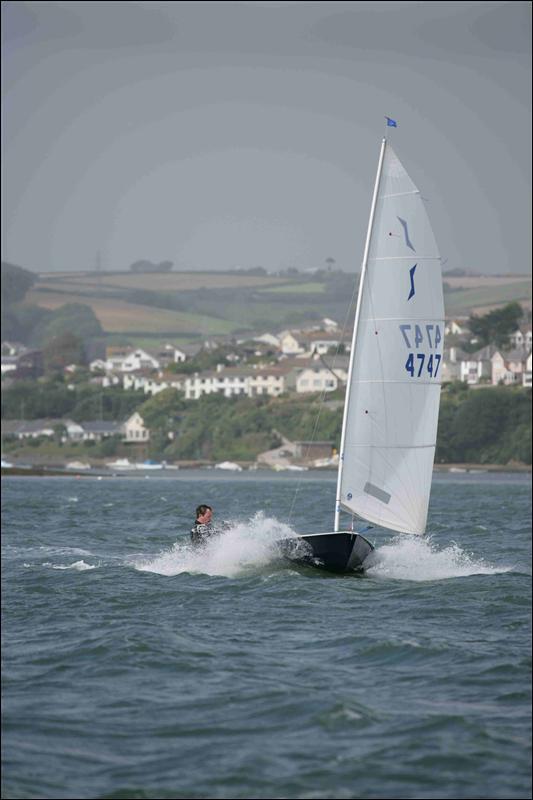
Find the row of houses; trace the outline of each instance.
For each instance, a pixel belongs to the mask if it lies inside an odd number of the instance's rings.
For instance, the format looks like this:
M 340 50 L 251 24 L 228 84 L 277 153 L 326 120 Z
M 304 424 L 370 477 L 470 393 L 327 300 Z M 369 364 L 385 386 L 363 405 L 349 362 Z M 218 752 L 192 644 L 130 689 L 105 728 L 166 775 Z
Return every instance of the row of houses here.
M 2 344 L 1 369 L 1 374 L 12 378 L 23 379 L 35 379 L 41 376 L 44 372 L 43 354 L 41 350 L 35 349 L 29 349 L 22 346 L 12 345 L 9 343 Z
M 70 419 L 54 418 L 27 421 L 21 420 L 2 420 L 1 427 L 2 438 L 12 438 L 21 440 L 34 439 L 42 437 L 51 438 L 58 437 L 62 441 L 80 442 L 93 441 L 97 442 L 109 437 L 116 436 L 126 443 L 140 443 L 147 442 L 150 437 L 150 431 L 144 426 L 144 421 L 138 412 L 134 412 L 130 417 L 121 423 L 105 421 L 76 422 Z
M 306 393 L 311 392 L 333 392 L 347 381 L 349 358 L 345 356 L 338 356 L 327 360 L 321 356 L 311 358 L 288 358 L 273 365 L 265 366 L 256 366 L 252 365 L 237 367 L 218 365 L 216 369 L 188 374 L 160 371 L 141 370 L 124 374 L 110 373 L 92 380 L 100 383 L 104 388 L 111 385 L 121 385 L 125 389 L 142 390 L 145 394 L 153 396 L 166 389 L 173 388 L 183 393 L 185 400 L 195 400 L 205 395 L 220 394 L 226 397 L 243 396 L 250 397 L 267 396 L 276 397 L 286 392 Z
M 126 389 L 141 389 L 150 396 L 171 387 L 183 393 L 186 399 L 197 399 L 206 394 L 219 393 L 227 397 L 239 395 L 251 397 L 263 395 L 276 396 L 288 391 L 299 393 L 314 392 L 333 392 L 347 381 L 349 345 L 340 346 L 343 340 L 351 340 L 350 332 L 340 333 L 337 323 L 325 318 L 320 325 L 302 330 L 285 330 L 278 334 L 266 333 L 251 341 L 224 345 L 224 359 L 232 365 L 190 374 L 176 374 L 176 366 L 192 359 L 202 350 L 213 351 L 224 343 L 215 341 L 179 346 L 167 344 L 157 349 L 122 347 L 108 347 L 104 358 L 93 360 L 89 366 L 94 376 L 91 382 L 106 387 L 120 384 Z M 444 350 L 442 377 L 443 381 L 461 380 L 470 384 L 482 383 L 531 385 L 531 325 L 524 325 L 510 336 L 511 350 L 501 350 L 490 345 L 470 354 L 463 351 L 460 344 Z M 42 353 L 14 344 L 2 343 L 2 373 L 10 377 L 38 377 L 42 372 Z M 446 325 L 445 333 L 456 341 L 469 340 L 464 323 L 453 320 Z M 261 361 L 260 365 L 248 363 L 250 355 Z M 67 371 L 76 369 L 74 364 Z
M 483 384 L 502 385 L 521 385 L 525 387 L 532 387 L 532 351 L 527 352 L 521 348 L 507 351 L 489 345 L 473 353 L 467 354 L 458 347 L 452 347 L 444 352 L 442 377 L 443 381 L 459 380 L 470 385 Z
M 222 343 L 209 341 L 202 344 L 176 346 L 168 344 L 157 350 L 146 348 L 110 347 L 106 349 L 106 357 L 94 360 L 89 364 L 92 371 L 132 373 L 144 370 L 157 370 L 164 369 L 172 363 L 176 364 L 183 363 L 199 354 L 202 349 L 214 349 Z M 310 358 L 314 355 L 324 355 L 337 350 L 341 344 L 341 340 L 339 331 L 319 329 L 321 330 L 285 331 L 276 336 L 268 333 L 254 339 L 255 349 L 254 355 L 264 355 L 268 348 L 281 358 L 294 356 Z M 235 353 L 227 353 L 228 360 L 238 362 L 242 357 L 239 350 L 244 341 L 235 344 Z M 350 353 L 350 345 L 344 347 L 344 353 Z M 337 325 L 332 320 L 324 320 L 331 325 Z M 345 335 L 351 339 L 351 333 Z
M 533 335 L 531 323 L 523 323 L 513 332 L 509 335 L 508 346 L 506 349 L 515 350 L 519 350 L 527 352 L 533 348 Z M 445 335 L 450 336 L 457 337 L 474 345 L 476 344 L 477 340 L 473 338 L 465 320 L 449 320 L 445 326 Z

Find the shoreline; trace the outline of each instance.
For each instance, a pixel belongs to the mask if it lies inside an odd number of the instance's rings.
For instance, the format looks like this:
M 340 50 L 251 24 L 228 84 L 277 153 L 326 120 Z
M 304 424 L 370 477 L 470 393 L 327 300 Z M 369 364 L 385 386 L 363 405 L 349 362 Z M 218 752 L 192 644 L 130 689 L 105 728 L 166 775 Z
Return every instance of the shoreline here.
M 242 472 L 216 469 L 212 464 L 188 462 L 172 469 L 150 470 L 137 469 L 129 470 L 114 470 L 101 466 L 95 466 L 90 469 L 82 470 L 64 468 L 57 465 L 14 465 L 9 467 L 1 466 L 1 477 L 37 477 L 116 478 L 155 477 L 176 478 L 184 472 L 202 470 L 211 471 L 219 477 L 236 477 L 243 474 L 249 477 L 257 472 L 260 476 L 271 475 L 287 475 L 287 471 L 283 470 L 279 471 L 268 468 L 251 469 L 244 466 Z M 434 464 L 433 473 L 458 474 L 467 475 L 489 473 L 522 474 L 532 474 L 532 466 L 520 463 L 503 465 L 497 464 L 454 463 L 450 464 Z M 337 472 L 337 467 L 311 467 L 305 470 L 306 474 Z M 293 472 L 289 470 L 288 474 L 294 476 L 303 474 Z

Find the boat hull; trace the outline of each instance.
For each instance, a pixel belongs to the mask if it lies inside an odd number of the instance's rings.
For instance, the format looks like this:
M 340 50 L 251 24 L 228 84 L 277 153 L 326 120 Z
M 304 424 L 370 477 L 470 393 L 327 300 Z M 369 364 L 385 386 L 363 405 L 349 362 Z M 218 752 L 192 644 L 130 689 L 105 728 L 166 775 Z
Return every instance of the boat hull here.
M 330 533 L 310 534 L 300 534 L 297 538 L 284 540 L 282 548 L 283 556 L 294 562 L 312 566 L 336 573 L 354 573 L 364 571 L 364 562 L 374 549 L 373 545 L 364 537 L 360 534 L 355 532 L 334 532 Z

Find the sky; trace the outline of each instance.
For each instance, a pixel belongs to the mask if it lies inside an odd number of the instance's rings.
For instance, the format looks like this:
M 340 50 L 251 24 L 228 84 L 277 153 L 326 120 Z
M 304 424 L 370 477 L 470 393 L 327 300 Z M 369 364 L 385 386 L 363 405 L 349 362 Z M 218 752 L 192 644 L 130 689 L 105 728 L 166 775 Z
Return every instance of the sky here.
M 529 273 L 531 268 L 531 8 L 530 2 L 237 2 L 18 2 L 2 2 L 2 259 L 39 272 L 88 269 L 125 270 L 136 260 L 173 261 L 176 269 L 212 270 L 261 266 L 271 271 L 293 267 L 303 270 L 321 267 L 329 257 L 346 273 L 360 269 L 381 139 L 385 134 L 425 199 L 445 269 L 462 268 L 488 274 Z M 386 128 L 385 115 L 396 119 L 398 128 Z

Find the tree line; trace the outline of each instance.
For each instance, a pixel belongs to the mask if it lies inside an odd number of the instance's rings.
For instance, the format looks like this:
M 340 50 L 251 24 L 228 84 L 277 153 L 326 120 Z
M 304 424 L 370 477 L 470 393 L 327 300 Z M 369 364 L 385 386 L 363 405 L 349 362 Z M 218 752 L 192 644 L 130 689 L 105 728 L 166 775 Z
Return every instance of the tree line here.
M 104 390 L 81 383 L 72 388 L 62 379 L 17 382 L 2 393 L 2 419 L 61 417 L 81 421 L 98 419 L 122 421 L 137 409 L 151 432 L 150 456 L 164 459 L 253 460 L 261 452 L 281 445 L 280 434 L 293 441 L 319 440 L 329 441 L 338 449 L 341 435 L 342 407 L 334 410 L 321 406 L 317 397 L 245 398 L 224 398 L 218 394 L 187 401 L 175 389 L 168 389 L 149 399 L 142 392 L 113 387 Z M 471 389 L 458 382 L 443 388 L 440 411 L 436 455 L 436 463 L 486 463 L 505 464 L 513 460 L 531 465 L 531 390 L 518 387 L 494 387 Z

